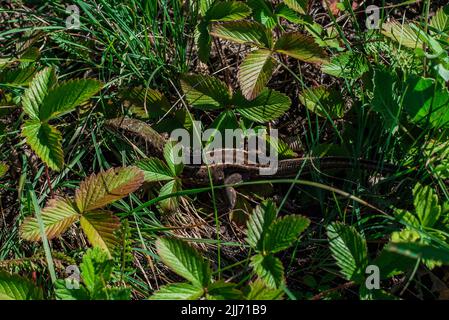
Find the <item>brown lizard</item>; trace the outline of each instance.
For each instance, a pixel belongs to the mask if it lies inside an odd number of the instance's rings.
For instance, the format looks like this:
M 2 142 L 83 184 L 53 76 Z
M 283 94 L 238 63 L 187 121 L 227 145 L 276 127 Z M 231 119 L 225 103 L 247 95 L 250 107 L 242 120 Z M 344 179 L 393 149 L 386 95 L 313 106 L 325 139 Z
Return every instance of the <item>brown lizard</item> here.
M 274 177 L 295 177 L 300 171 L 300 175 L 309 174 L 314 170 L 316 171 L 336 169 L 346 169 L 359 168 L 380 173 L 394 173 L 404 169 L 390 164 L 380 164 L 376 161 L 363 159 L 356 159 L 348 157 L 331 157 L 305 157 L 279 160 L 278 165 L 278 169 Z M 212 182 L 217 184 L 225 182 L 227 176 L 234 174 L 240 174 L 243 180 L 266 179 L 270 176 L 260 174 L 261 165 L 245 163 L 224 163 L 206 164 L 197 165 L 185 165 L 182 176 L 182 180 L 189 184 L 201 185 L 210 184 L 209 171 L 211 174 Z M 137 137 L 144 142 L 149 152 L 157 157 L 162 157 L 164 147 L 166 139 L 144 122 L 139 120 L 124 117 L 108 120 L 105 123 L 107 127 L 126 135 L 131 135 Z
M 380 173 L 394 173 L 404 169 L 390 164 L 380 164 L 375 160 L 358 159 L 347 157 L 340 157 L 330 156 L 328 157 L 304 157 L 279 160 L 278 167 L 275 177 L 295 177 L 300 171 L 300 175 L 309 174 L 314 170 L 316 171 L 338 169 L 348 169 L 359 168 Z M 209 174 L 210 171 L 213 183 L 223 183 L 228 175 L 236 173 L 241 175 L 243 180 L 249 180 L 266 178 L 270 176 L 259 173 L 262 165 L 245 163 L 227 163 L 223 161 L 222 163 L 191 165 L 185 165 L 182 176 L 182 180 L 190 184 L 202 185 L 210 183 Z M 125 117 L 108 120 L 105 123 L 107 127 L 126 135 L 131 135 L 138 138 L 143 141 L 150 153 L 157 157 L 162 157 L 166 139 L 160 134 L 144 122 L 139 120 Z

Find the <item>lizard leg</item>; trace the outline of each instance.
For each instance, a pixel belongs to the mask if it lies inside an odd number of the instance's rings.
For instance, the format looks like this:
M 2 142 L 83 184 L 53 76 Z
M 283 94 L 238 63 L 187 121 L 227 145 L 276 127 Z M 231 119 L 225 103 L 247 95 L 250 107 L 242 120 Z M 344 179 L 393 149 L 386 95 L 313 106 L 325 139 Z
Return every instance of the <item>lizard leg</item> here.
M 233 210 L 236 204 L 237 199 L 237 195 L 236 190 L 232 187 L 227 187 L 225 188 L 229 211 Z M 232 184 L 236 184 L 243 181 L 243 176 L 239 173 L 234 173 L 230 175 L 225 179 L 225 185 Z

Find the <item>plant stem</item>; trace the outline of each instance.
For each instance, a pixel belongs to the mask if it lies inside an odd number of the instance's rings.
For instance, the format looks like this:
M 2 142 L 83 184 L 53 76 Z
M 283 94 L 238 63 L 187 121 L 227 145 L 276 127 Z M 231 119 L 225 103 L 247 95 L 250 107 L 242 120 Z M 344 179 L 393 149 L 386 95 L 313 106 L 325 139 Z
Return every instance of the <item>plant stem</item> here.
M 47 184 L 49 188 L 51 199 L 54 199 L 54 194 L 52 186 L 50 177 L 49 172 L 49 170 L 47 164 L 45 164 L 45 173 L 47 181 Z
M 29 187 L 29 193 L 34 207 L 35 213 L 36 218 L 38 223 L 41 237 L 45 253 L 48 268 L 52 282 L 52 283 L 56 283 L 56 274 L 52 257 L 50 248 L 46 234 L 44 225 L 41 214 L 41 210 L 34 190 L 30 184 Z

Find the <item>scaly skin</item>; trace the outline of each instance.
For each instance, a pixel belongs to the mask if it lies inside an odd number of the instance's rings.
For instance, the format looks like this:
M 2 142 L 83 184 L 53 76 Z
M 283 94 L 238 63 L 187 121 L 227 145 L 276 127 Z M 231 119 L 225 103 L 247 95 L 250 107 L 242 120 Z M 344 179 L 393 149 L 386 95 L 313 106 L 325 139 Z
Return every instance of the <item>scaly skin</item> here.
M 308 158 L 296 158 L 279 160 L 277 172 L 272 175 L 263 175 L 259 170 L 265 166 L 254 164 L 244 163 L 218 163 L 207 165 L 186 165 L 181 176 L 184 183 L 195 185 L 210 185 L 209 170 L 214 184 L 223 184 L 228 176 L 235 174 L 239 175 L 242 180 L 250 180 L 276 178 L 289 178 L 296 177 L 299 171 L 299 176 L 307 175 L 314 171 L 318 172 L 339 169 L 361 169 L 385 174 L 386 173 L 390 174 L 404 169 L 390 164 L 382 164 L 375 161 L 362 159 L 357 159 L 345 157 L 310 157 Z M 146 146 L 150 153 L 158 157 L 162 157 L 163 153 L 163 149 L 166 141 L 161 135 L 144 122 L 136 119 L 124 118 L 119 118 L 105 121 L 106 126 L 114 131 L 135 136 L 144 141 Z M 247 156 L 243 150 L 243 157 L 247 160 Z M 236 149 L 232 153 L 237 154 Z

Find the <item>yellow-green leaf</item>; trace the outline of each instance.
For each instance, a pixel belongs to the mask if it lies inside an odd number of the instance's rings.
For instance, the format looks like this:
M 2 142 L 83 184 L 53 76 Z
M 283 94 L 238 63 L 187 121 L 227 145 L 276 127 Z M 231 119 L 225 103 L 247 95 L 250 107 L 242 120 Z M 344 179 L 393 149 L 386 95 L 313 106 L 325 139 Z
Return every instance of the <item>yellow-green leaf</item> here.
M 149 182 L 166 181 L 174 179 L 171 169 L 161 160 L 157 158 L 150 158 L 148 159 L 142 160 L 137 163 L 138 167 L 143 170 L 145 178 L 145 182 Z
M 238 77 L 242 93 L 247 99 L 251 100 L 258 96 L 263 89 L 264 89 L 272 74 L 274 66 L 274 61 L 271 57 L 271 50 L 261 49 L 252 52 L 248 54 L 240 65 Z
M 235 95 L 234 102 L 237 111 L 245 118 L 261 123 L 267 122 L 278 118 L 284 114 L 290 107 L 291 101 L 289 97 L 281 93 L 274 90 L 264 89 L 256 98 L 250 101 L 246 99 L 239 93 Z
M 417 48 L 421 48 L 423 45 L 422 41 L 416 33 L 412 29 L 409 24 L 401 24 L 396 21 L 390 21 L 382 25 L 382 34 L 395 41 L 399 43 L 399 45 L 414 49 Z
M 74 110 L 79 105 L 87 101 L 102 88 L 102 83 L 96 80 L 90 79 L 78 79 L 76 80 L 71 80 L 60 84 L 49 91 L 48 94 L 42 102 L 39 114 L 39 118 L 43 121 L 56 118 Z
M 285 54 L 299 60 L 312 63 L 325 63 L 328 61 L 328 57 L 325 51 L 315 42 L 313 38 L 294 32 L 286 33 L 281 36 L 276 43 L 274 49 L 275 51 L 280 53 Z
M 160 92 L 156 90 L 149 88 L 132 88 L 126 90 L 123 94 L 123 98 L 127 100 L 131 103 L 129 110 L 140 118 L 145 119 L 153 119 L 164 115 L 170 108 L 170 104 L 166 97 Z
M 39 157 L 52 169 L 59 171 L 61 170 L 64 164 L 64 158 L 62 146 L 62 134 L 55 128 L 47 123 L 42 123 L 38 120 L 27 120 L 22 127 L 22 136 L 25 137 L 28 144 Z
M 0 162 L 0 177 L 1 179 L 4 175 L 5 176 L 9 169 L 9 167 L 6 163 L 2 162 Z
M 238 1 L 215 1 L 212 7 L 208 10 L 206 14 L 205 19 L 209 21 L 232 21 L 247 18 L 251 13 L 251 9 L 247 5 L 242 2 Z
M 301 14 L 306 14 L 307 12 L 307 10 L 308 0 L 284 0 L 284 3 L 291 9 Z
M 175 193 L 179 191 L 180 191 L 181 187 L 180 182 L 177 180 L 172 180 L 167 183 L 161 188 L 159 196 L 163 196 Z M 160 205 L 163 211 L 167 212 L 174 211 L 178 206 L 178 197 L 171 197 L 160 201 Z
M 36 287 L 36 285 L 30 281 L 24 278 L 17 275 L 9 274 L 3 271 L 0 271 L 0 300 L 43 300 L 43 292 L 41 288 Z
M 159 238 L 156 243 L 157 251 L 162 261 L 176 273 L 182 277 L 188 280 L 197 287 L 206 288 L 210 283 L 211 272 L 209 264 L 201 256 L 198 251 L 182 240 L 174 238 Z
M 181 77 L 181 86 L 186 96 L 188 102 L 193 106 L 204 109 L 217 109 L 229 103 L 230 97 L 226 84 L 221 81 L 217 78 L 210 76 L 186 74 Z
M 93 174 L 81 183 L 79 189 L 76 190 L 75 200 L 78 208 L 81 213 L 101 208 L 109 204 L 125 197 L 129 194 L 137 190 L 142 184 L 144 180 L 144 173 L 136 167 L 126 167 L 122 168 L 112 168 L 104 172 L 97 174 Z
M 50 239 L 57 237 L 64 233 L 72 224 L 78 220 L 79 215 L 72 200 L 63 198 L 56 198 L 50 200 L 45 208 L 41 212 L 44 227 L 47 238 Z M 38 221 L 35 217 L 27 217 L 22 224 L 20 228 L 20 234 L 22 238 L 31 241 L 39 241 L 41 238 Z
M 32 119 L 39 119 L 39 114 L 41 105 L 51 87 L 56 83 L 57 79 L 53 69 L 51 68 L 46 68 L 36 74 L 26 90 L 24 92 L 22 100 L 22 104 L 24 112 Z
M 271 48 L 272 44 L 272 36 L 271 31 L 261 24 L 256 22 L 244 21 L 238 21 L 236 22 L 228 22 L 220 24 L 215 24 L 212 29 L 210 34 L 216 37 L 232 41 L 238 43 L 246 44 L 250 44 L 261 47 Z
M 112 257 L 112 252 L 118 241 L 115 231 L 120 227 L 120 220 L 111 213 L 112 212 L 105 211 L 96 211 L 83 214 L 80 218 L 80 224 L 88 239 L 91 244 L 95 247 L 101 248 L 107 252 L 110 257 Z
M 300 93 L 299 98 L 300 102 L 307 107 L 310 111 L 315 113 L 321 117 L 335 119 L 342 118 L 344 114 L 345 108 L 345 104 L 340 93 L 336 90 L 324 87 L 325 86 L 321 86 L 313 88 L 307 89 Z
M 446 5 L 446 6 L 439 8 L 435 14 L 432 18 L 430 22 L 430 26 L 436 30 L 435 34 L 439 37 L 444 37 L 444 36 L 449 34 L 449 5 Z

